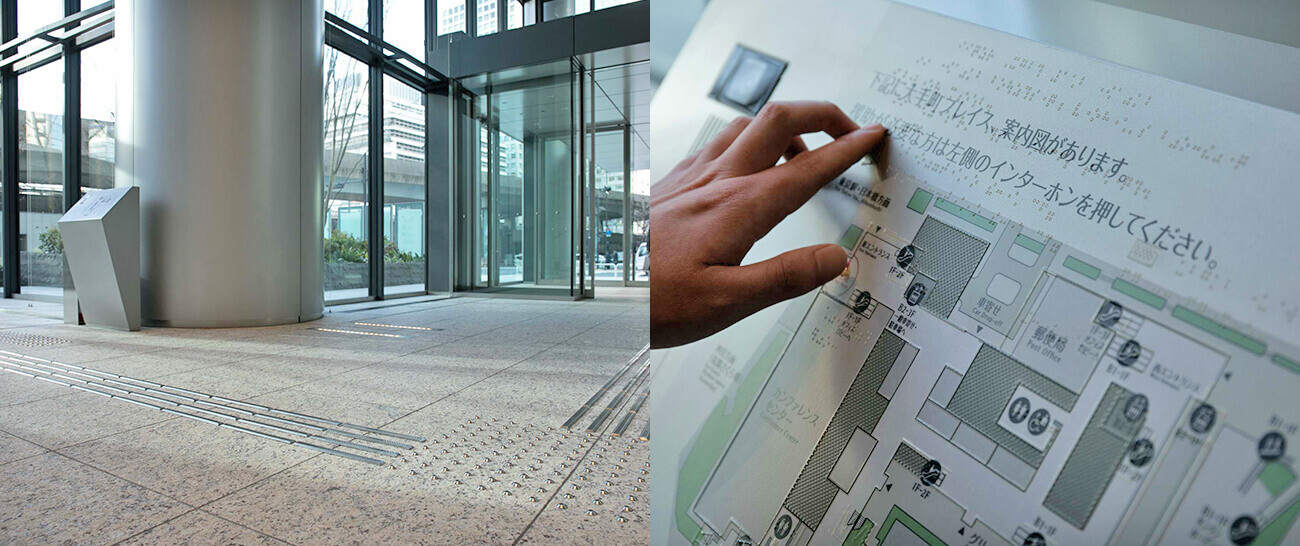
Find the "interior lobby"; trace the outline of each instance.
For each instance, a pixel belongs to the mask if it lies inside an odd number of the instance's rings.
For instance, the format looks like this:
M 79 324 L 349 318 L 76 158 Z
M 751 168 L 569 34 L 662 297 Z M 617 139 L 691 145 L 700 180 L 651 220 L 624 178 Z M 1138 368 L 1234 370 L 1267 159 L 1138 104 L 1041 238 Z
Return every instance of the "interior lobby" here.
M 0 0 L 0 513 L 0 543 L 330 543 L 646 543 L 649 539 L 649 302 L 650 0 Z

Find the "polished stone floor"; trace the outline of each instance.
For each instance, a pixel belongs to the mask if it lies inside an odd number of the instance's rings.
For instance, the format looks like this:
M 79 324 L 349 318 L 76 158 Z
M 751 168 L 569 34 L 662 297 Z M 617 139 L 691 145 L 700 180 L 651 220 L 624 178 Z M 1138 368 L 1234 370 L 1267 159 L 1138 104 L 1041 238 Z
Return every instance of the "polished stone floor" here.
M 616 375 L 648 340 L 648 292 L 622 289 L 596 300 L 569 302 L 468 298 L 334 307 L 318 322 L 286 326 L 220 330 L 150 329 L 130 333 L 64 325 L 57 317 L 59 305 L 0 299 L 0 350 L 243 401 L 429 439 L 393 456 L 374 456 L 382 466 L 309 450 L 13 373 L 0 373 L 0 543 L 171 544 L 291 543 L 296 544 L 385 543 L 426 544 L 519 543 L 632 544 L 648 542 L 648 442 L 638 441 L 646 412 L 635 413 L 624 435 L 613 437 L 613 423 L 629 413 L 631 396 L 593 433 L 585 432 L 598 413 L 591 410 L 568 432 L 560 425 Z M 597 405 L 602 409 L 617 390 L 642 391 L 632 368 Z

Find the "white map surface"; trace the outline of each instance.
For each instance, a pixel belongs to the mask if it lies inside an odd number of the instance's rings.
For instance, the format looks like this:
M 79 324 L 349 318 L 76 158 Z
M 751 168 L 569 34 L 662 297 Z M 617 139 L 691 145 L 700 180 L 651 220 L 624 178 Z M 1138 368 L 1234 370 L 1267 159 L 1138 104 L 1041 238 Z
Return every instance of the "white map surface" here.
M 923 11 L 884 2 L 808 2 L 805 14 L 723 20 L 741 3 L 716 0 L 653 104 L 657 170 L 685 154 L 700 129 L 736 113 L 705 96 L 736 43 L 791 62 L 773 99 L 832 99 L 862 123 L 881 122 L 891 129 L 889 145 L 874 163 L 857 166 L 756 245 L 748 262 L 811 243 L 839 242 L 853 252 L 850 272 L 817 292 L 768 309 L 707 340 L 655 354 L 652 537 L 657 544 L 1143 544 L 1294 543 L 1300 539 L 1300 472 L 1288 449 L 1300 429 L 1300 351 L 1295 344 L 1300 285 L 1292 280 L 1300 255 L 1294 207 L 1300 117 Z M 812 20 L 818 20 L 818 39 L 794 35 Z M 899 262 L 909 245 L 918 258 Z

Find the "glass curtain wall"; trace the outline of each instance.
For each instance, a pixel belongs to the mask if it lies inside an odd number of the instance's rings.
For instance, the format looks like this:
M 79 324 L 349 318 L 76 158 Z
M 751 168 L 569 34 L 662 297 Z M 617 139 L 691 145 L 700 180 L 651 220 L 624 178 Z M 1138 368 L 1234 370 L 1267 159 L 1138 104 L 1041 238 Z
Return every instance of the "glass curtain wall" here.
M 477 36 L 484 36 L 498 32 L 498 4 L 497 0 L 469 0 L 476 2 Z
M 593 142 L 594 175 L 596 207 L 596 245 L 595 250 L 596 280 L 601 282 L 614 281 L 621 283 L 624 279 L 628 256 L 625 246 L 625 215 L 624 127 L 595 131 Z
M 384 22 L 383 26 L 384 40 L 398 48 L 411 54 L 421 61 L 427 58 L 425 28 L 425 0 L 383 0 L 382 5 Z
M 335 15 L 351 24 L 363 29 L 369 29 L 369 21 L 368 0 L 325 0 L 325 11 Z
M 527 238 L 524 209 L 524 179 L 522 149 L 522 140 L 513 135 L 521 135 L 517 123 L 507 123 L 495 134 L 497 150 L 495 165 L 488 166 L 495 169 L 496 179 L 493 216 L 496 220 L 497 283 L 504 285 L 524 282 L 524 254 Z M 527 228 L 536 228 L 529 221 Z
M 650 212 L 650 188 L 652 183 L 649 168 L 650 160 L 648 138 L 648 123 L 631 125 L 629 133 L 631 158 L 630 175 L 628 186 L 628 199 L 626 205 L 629 211 L 628 239 L 629 243 L 628 250 L 634 256 L 626 265 L 632 269 L 628 272 L 628 280 L 633 285 L 646 285 L 650 279 L 649 240 Z
M 369 195 L 368 172 L 369 156 L 368 134 L 369 118 L 369 67 L 331 47 L 326 47 L 324 65 L 324 156 L 323 182 L 324 262 L 323 276 L 326 301 L 368 297 L 370 284 L 368 211 Z
M 649 280 L 649 191 L 650 187 L 648 147 L 635 125 L 623 123 L 610 128 L 596 128 L 592 133 L 596 208 L 594 221 L 596 226 L 595 280 L 601 285 L 645 285 Z
M 17 55 L 5 71 L 6 89 L 12 93 L 3 113 L 12 131 L 4 135 L 17 154 L 5 158 L 9 174 L 0 187 L 17 206 L 3 213 L 17 213 L 17 218 L 3 218 L 5 259 L 12 268 L 5 277 L 5 294 L 52 301 L 62 300 L 66 279 L 63 255 L 63 240 L 56 224 L 63 212 L 85 192 L 114 187 L 115 133 L 115 75 L 112 70 L 113 43 L 106 33 L 78 34 L 77 41 L 68 41 L 61 47 L 49 48 L 47 39 L 28 39 L 37 30 L 80 10 L 79 6 L 99 3 L 28 0 L 10 0 L 16 12 L 16 37 L 27 41 L 16 48 Z M 79 21 L 67 27 L 76 34 Z
M 570 78 L 573 86 L 577 88 L 572 105 L 577 121 L 576 133 L 580 139 L 572 159 L 574 165 L 576 188 L 574 203 L 579 207 L 574 212 L 574 229 L 579 238 L 575 240 L 572 262 L 577 271 L 578 283 L 577 292 L 584 297 L 593 297 L 596 271 L 594 258 L 597 238 L 595 180 L 592 131 L 597 94 L 589 73 L 575 57 L 570 62 L 572 72 Z
M 63 112 L 63 63 L 57 60 L 18 77 L 18 220 L 18 292 L 41 299 L 62 297 L 63 275 L 62 241 L 56 224 L 63 211 L 63 155 L 64 151 Z M 17 4 L 18 36 L 24 36 L 64 16 L 64 7 L 61 1 L 20 0 Z
M 23 36 L 29 34 L 37 29 L 60 19 L 65 16 L 63 0 L 18 0 L 17 5 L 17 19 L 18 35 Z M 86 4 L 95 3 L 86 1 Z
M 57 223 L 64 210 L 64 108 L 63 63 L 55 62 L 18 76 L 19 212 L 19 234 L 20 293 L 36 296 L 61 297 L 63 284 L 63 246 Z
M 81 64 L 80 161 L 80 189 L 82 193 L 115 187 L 116 117 L 116 80 L 113 70 L 116 52 L 116 41 L 110 40 L 84 50 L 80 53 Z
M 542 6 L 544 22 L 565 17 L 587 13 L 594 10 L 598 10 L 639 1 L 641 0 L 540 0 L 544 2 Z
M 388 46 L 381 46 L 374 37 L 348 30 L 348 37 L 328 32 L 324 63 L 324 151 L 323 188 L 324 286 L 326 303 L 423 294 L 427 292 L 427 100 L 428 83 L 406 71 L 425 72 L 424 64 L 401 56 L 403 52 L 418 60 L 426 59 L 425 3 L 405 0 L 327 0 L 327 12 L 378 35 Z
M 489 287 L 492 276 L 490 241 L 490 219 L 492 215 L 491 183 L 492 171 L 490 167 L 492 163 L 489 159 L 493 147 L 492 140 L 497 132 L 492 126 L 487 113 L 487 103 L 484 96 L 483 100 L 476 100 L 474 105 L 476 122 L 475 160 L 473 193 L 475 212 L 474 221 L 475 263 L 474 270 L 476 274 L 473 287 Z
M 390 77 L 384 76 L 383 144 L 383 178 L 384 294 L 388 296 L 424 292 L 426 283 L 425 220 L 426 206 L 425 94 Z
M 596 228 L 596 282 L 603 285 L 647 285 L 649 278 L 649 246 L 647 241 L 649 224 L 649 148 L 645 136 L 648 132 L 649 75 L 647 63 L 634 63 L 590 71 L 588 75 L 592 92 L 592 102 L 589 108 L 591 160 L 587 167 L 594 182 L 594 221 Z
M 456 32 L 466 32 L 466 0 L 433 0 L 436 6 L 437 20 L 437 34 L 439 36 Z

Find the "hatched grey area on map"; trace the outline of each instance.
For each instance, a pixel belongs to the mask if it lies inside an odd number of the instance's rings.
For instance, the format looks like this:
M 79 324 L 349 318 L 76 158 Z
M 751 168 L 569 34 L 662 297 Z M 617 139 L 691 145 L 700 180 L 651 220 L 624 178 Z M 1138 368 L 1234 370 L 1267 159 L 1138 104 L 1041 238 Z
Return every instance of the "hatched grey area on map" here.
M 933 217 L 927 217 L 913 241 L 913 245 L 922 250 L 913 264 L 917 273 L 934 280 L 933 285 L 920 303 L 921 307 L 942 318 L 949 317 L 988 248 L 988 243 L 965 233 Z
M 1053 404 L 1068 411 L 1072 410 L 1077 399 L 1077 395 L 991 346 L 986 344 L 981 346 L 968 371 L 963 378 L 947 407 L 951 413 L 1024 461 L 1035 467 L 1041 464 L 1043 453 L 1012 433 L 998 425 L 998 420 L 1011 398 L 1017 386 L 1023 385 Z
M 816 529 L 840 488 L 829 479 L 831 471 L 857 429 L 872 431 L 890 402 L 877 392 L 906 344 L 901 338 L 886 330 L 878 339 L 846 395 L 841 402 L 787 497 L 784 506 L 812 528 Z
M 898 463 L 911 473 L 919 477 L 922 475 L 923 468 L 929 461 L 929 459 L 906 443 L 900 443 L 892 459 L 893 461 Z
M 1109 485 L 1130 446 L 1145 421 L 1146 397 L 1132 392 L 1116 384 L 1111 384 L 1090 420 L 1048 493 L 1043 505 L 1081 530 L 1087 523 L 1106 489 Z

